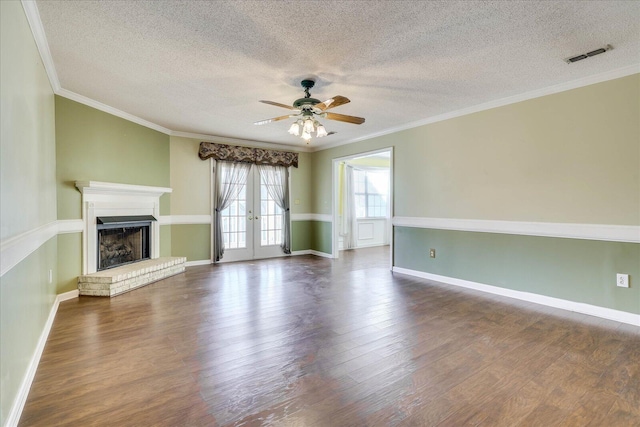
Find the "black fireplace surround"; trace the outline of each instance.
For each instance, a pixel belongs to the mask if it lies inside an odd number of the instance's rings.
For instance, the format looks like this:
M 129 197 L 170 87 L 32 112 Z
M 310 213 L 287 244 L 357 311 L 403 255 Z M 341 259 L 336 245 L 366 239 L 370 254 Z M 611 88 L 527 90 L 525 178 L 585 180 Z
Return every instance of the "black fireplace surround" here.
M 140 216 L 121 216 L 97 217 L 97 270 L 99 271 L 143 260 L 150 258 L 151 236 L 151 223 L 157 219 L 150 215 L 142 215 Z

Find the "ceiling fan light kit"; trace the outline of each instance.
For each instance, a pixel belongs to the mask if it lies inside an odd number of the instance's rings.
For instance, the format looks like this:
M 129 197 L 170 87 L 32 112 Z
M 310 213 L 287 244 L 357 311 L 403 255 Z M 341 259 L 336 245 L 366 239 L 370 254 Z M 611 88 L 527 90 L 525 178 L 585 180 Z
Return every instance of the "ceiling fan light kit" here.
M 324 126 L 315 117 L 355 124 L 361 124 L 365 122 L 365 118 L 327 112 L 328 110 L 350 102 L 348 98 L 339 95 L 322 102 L 312 97 L 309 91 L 315 84 L 314 80 L 306 79 L 301 81 L 301 85 L 304 89 L 305 96 L 294 101 L 292 106 L 271 101 L 260 100 L 260 102 L 292 110 L 295 110 L 292 114 L 277 117 L 260 121 L 253 123 L 256 125 L 261 125 L 293 117 L 299 117 L 289 128 L 288 133 L 292 135 L 299 136 L 309 144 L 312 137 L 320 138 L 336 133 L 334 132 L 327 132 Z

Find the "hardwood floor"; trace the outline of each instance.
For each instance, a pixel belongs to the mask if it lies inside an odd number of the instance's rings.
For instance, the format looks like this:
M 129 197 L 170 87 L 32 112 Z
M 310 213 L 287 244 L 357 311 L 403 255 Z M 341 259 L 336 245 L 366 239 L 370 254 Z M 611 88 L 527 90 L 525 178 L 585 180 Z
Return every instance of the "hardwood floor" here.
M 640 328 L 391 273 L 386 247 L 342 252 L 340 261 L 308 256 L 187 268 L 187 272 L 114 298 L 85 297 L 61 303 L 21 419 L 20 426 L 459 426 L 467 425 L 498 426 L 640 426 Z

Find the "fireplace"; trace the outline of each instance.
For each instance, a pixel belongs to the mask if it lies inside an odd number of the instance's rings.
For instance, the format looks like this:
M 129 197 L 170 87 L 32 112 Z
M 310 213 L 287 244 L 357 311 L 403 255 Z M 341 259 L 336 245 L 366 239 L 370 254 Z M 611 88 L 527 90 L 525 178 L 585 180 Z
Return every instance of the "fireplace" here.
M 99 259 L 100 246 L 98 228 L 117 231 L 103 232 L 103 246 L 108 253 L 108 257 L 118 258 L 125 263 L 131 263 L 130 258 L 155 259 L 160 257 L 160 223 L 163 219 L 160 215 L 160 199 L 163 194 L 171 193 L 171 188 L 156 187 L 93 181 L 76 181 L 76 187 L 82 192 L 82 216 L 84 225 L 83 234 L 82 274 L 86 275 L 115 266 L 116 261 L 104 261 L 105 257 L 103 253 L 102 264 Z M 120 246 L 116 246 L 112 239 L 123 237 L 125 242 Z M 134 241 L 137 247 L 140 243 L 147 248 L 141 248 L 138 255 L 138 249 L 131 248 Z M 145 226 L 146 231 L 135 231 L 128 228 Z M 123 236 L 112 236 L 119 231 Z
M 97 217 L 97 270 L 99 271 L 139 261 L 150 258 L 151 236 L 150 232 L 152 221 L 157 221 L 152 215 L 142 215 L 140 216 L 123 216 Z

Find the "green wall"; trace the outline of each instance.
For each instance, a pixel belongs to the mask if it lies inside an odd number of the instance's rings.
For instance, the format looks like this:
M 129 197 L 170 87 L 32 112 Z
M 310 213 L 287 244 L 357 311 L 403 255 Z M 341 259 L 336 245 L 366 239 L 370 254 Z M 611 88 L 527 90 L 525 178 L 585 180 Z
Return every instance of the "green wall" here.
M 172 204 L 171 215 L 211 215 L 211 161 L 207 160 L 203 161 L 198 156 L 200 140 L 196 139 L 171 136 L 170 141 L 170 180 L 172 191 L 171 196 Z
M 310 249 L 328 254 L 332 254 L 332 222 L 316 221 L 310 221 Z
M 640 74 L 613 80 L 312 153 L 300 153 L 299 168 L 291 170 L 292 214 L 331 214 L 332 201 L 332 159 L 389 147 L 394 147 L 394 215 L 401 216 L 640 226 Z M 78 179 L 175 188 L 176 206 L 168 194 L 161 198 L 161 215 L 206 215 L 210 204 L 209 166 L 196 157 L 199 140 L 173 137 L 64 98 L 54 96 L 20 2 L 0 2 L 1 55 L 0 238 L 4 241 L 58 220 L 81 218 L 81 195 L 74 184 Z M 395 265 L 406 268 L 640 314 L 640 244 L 395 227 Z M 81 233 L 70 233 L 51 238 L 0 278 L 0 425 L 4 425 L 57 294 L 75 289 L 80 269 Z M 161 226 L 161 255 L 185 255 L 191 262 L 210 258 L 210 224 Z M 292 249 L 331 253 L 331 222 L 318 221 L 292 221 Z M 615 287 L 615 272 L 631 274 L 631 289 Z M 432 247 L 437 250 L 437 258 L 429 259 L 426 252 Z
M 57 238 L 55 237 L 48 241 L 0 278 L 0 344 L 0 372 L 2 380 L 0 388 L 2 425 L 4 425 L 6 418 L 28 369 L 56 296 L 55 283 L 48 282 L 48 270 L 56 265 L 57 249 Z
M 1 1 L 0 6 L 0 103 L 0 238 L 3 244 L 10 238 L 20 236 L 56 221 L 55 150 L 55 111 L 54 96 L 21 3 L 16 1 Z M 57 269 L 57 240 L 54 236 L 0 277 L 0 425 L 5 425 L 21 384 L 25 377 L 55 298 Z M 49 283 L 49 271 L 53 272 L 53 283 Z M 28 240 L 35 235 L 31 234 L 21 240 Z M 10 246 L 8 250 L 17 250 Z
M 292 251 L 312 250 L 328 254 L 332 254 L 331 237 L 331 233 L 332 227 L 331 222 L 327 222 L 311 220 L 305 220 L 301 221 L 292 221 Z
M 640 278 L 640 244 L 573 239 L 458 231 L 395 227 L 394 232 L 395 257 L 394 264 L 399 267 L 511 289 L 539 294 L 633 313 L 640 314 L 640 284 L 635 281 L 629 289 L 616 287 L 616 273 L 626 273 L 635 278 Z M 436 248 L 436 258 L 429 258 L 429 248 Z
M 312 175 L 312 164 L 311 160 L 313 153 L 301 152 L 299 155 L 299 164 L 298 168 L 291 168 L 291 172 L 290 176 L 291 186 L 290 190 L 291 194 L 291 214 L 309 213 L 313 212 L 311 203 L 313 194 L 313 188 L 311 179 Z
M 394 214 L 398 216 L 627 225 L 640 225 L 640 101 L 640 73 L 630 76 L 447 120 L 363 141 L 313 153 L 312 164 L 312 180 L 314 184 L 313 213 L 331 214 L 331 177 L 332 159 L 388 147 L 394 147 Z
M 82 272 L 82 233 L 59 234 L 57 239 L 58 257 L 58 272 L 56 294 L 72 291 L 78 289 L 77 284 L 77 278 Z
M 75 181 L 100 181 L 139 185 L 170 187 L 170 155 L 169 136 L 129 121 L 62 97 L 56 95 L 55 103 L 57 186 L 57 209 L 58 219 L 78 219 L 82 218 L 81 207 L 81 194 L 75 186 Z M 77 276 L 81 275 L 82 239 L 80 233 L 59 236 L 58 277 L 57 293 L 61 293 L 77 289 Z M 171 246 L 171 232 L 164 230 L 165 226 L 161 228 L 161 254 L 170 256 Z M 170 194 L 164 194 L 160 200 L 160 213 L 167 216 L 170 212 Z
M 164 257 L 171 256 L 171 240 L 172 226 L 168 225 L 160 225 L 160 256 Z
M 187 258 L 187 261 L 198 261 L 211 259 L 210 247 L 211 243 L 211 228 L 209 224 L 191 224 L 187 225 L 171 225 L 171 252 L 172 256 L 183 256 Z
M 20 2 L 0 2 L 2 6 L 0 66 L 1 79 L 0 116 L 0 214 L 2 221 L 0 228 L 0 236 L 3 240 L 31 230 L 56 219 L 55 156 L 55 143 L 54 96 Z
M 81 219 L 81 193 L 75 188 L 75 181 L 86 180 L 164 187 L 170 187 L 169 136 L 129 121 L 62 97 L 56 95 L 56 146 L 58 209 L 58 219 Z M 160 208 L 162 216 L 170 213 L 170 195 L 166 194 L 160 198 Z
M 394 216 L 433 218 L 640 226 L 640 73 L 625 77 L 484 111 L 313 153 L 311 170 L 314 186 L 312 213 L 330 214 L 332 203 L 332 159 L 393 146 Z M 638 244 L 562 239 L 540 239 L 529 237 L 475 233 L 445 234 L 450 240 L 439 242 L 458 257 L 431 262 L 422 258 L 436 234 L 436 230 L 396 229 L 395 265 L 422 271 L 577 301 L 624 311 L 637 312 L 638 294 L 633 285 L 638 279 Z M 555 245 L 587 256 L 589 267 L 565 256 L 546 263 L 547 247 Z M 615 273 L 631 272 L 632 289 L 628 290 L 615 287 Z M 539 275 L 540 280 L 522 278 L 505 263 Z M 598 271 L 597 279 L 585 282 L 585 275 Z M 507 249 L 510 244 L 515 245 L 511 254 Z
M 292 252 L 299 251 L 307 250 L 311 249 L 311 221 L 303 221 L 291 221 L 291 248 Z
M 173 190 L 171 197 L 171 215 L 211 215 L 211 164 L 209 160 L 202 161 L 198 156 L 199 145 L 202 139 L 170 136 L 170 185 Z M 210 229 L 210 225 L 200 224 L 201 228 L 194 225 L 177 226 L 173 225 L 171 250 L 172 256 L 187 256 L 189 261 L 210 260 L 210 234 L 207 240 L 202 237 L 201 233 L 205 226 Z M 292 202 L 291 209 L 292 214 L 305 214 L 311 212 L 311 200 L 313 192 L 311 190 L 311 153 L 301 152 L 299 156 L 299 168 L 291 168 L 291 185 L 290 189 Z M 307 226 L 292 226 L 292 246 L 293 250 L 309 249 L 310 232 Z M 181 236 L 182 231 L 197 238 L 191 241 Z M 214 138 L 211 142 L 216 142 Z

